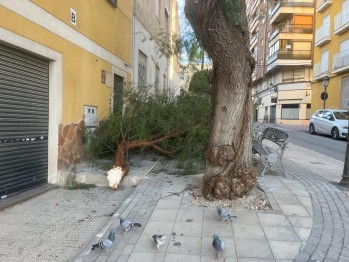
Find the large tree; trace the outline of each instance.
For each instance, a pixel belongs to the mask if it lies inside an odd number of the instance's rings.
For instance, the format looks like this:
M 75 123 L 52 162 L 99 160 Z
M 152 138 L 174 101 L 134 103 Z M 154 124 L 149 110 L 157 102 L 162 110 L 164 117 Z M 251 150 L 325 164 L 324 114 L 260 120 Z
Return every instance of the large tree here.
M 206 169 L 205 167 L 203 193 L 206 198 L 230 199 L 242 195 L 252 188 L 256 184 L 257 172 L 251 165 L 251 138 L 252 118 L 251 75 L 254 65 L 254 61 L 248 48 L 249 38 L 244 0 L 185 0 L 185 15 L 190 22 L 200 43 L 212 59 L 213 63 L 213 73 L 212 80 L 213 92 L 212 97 L 213 105 L 208 143 L 205 152 Z

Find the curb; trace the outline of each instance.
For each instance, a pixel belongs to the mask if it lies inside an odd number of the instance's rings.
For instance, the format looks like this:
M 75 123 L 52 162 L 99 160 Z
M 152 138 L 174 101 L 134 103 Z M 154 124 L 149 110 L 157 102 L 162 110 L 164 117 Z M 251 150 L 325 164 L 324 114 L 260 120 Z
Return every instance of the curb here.
M 87 262 L 86 257 L 90 254 L 91 250 L 91 246 L 99 241 L 118 219 L 119 217 L 126 209 L 141 189 L 141 187 L 140 186 L 145 179 L 144 178 L 148 178 L 147 176 L 158 164 L 162 159 L 161 157 L 149 170 L 144 173 L 143 177 L 140 182 L 136 187 L 136 188 L 131 194 L 114 213 L 108 221 L 103 225 L 92 239 L 87 243 L 85 245 L 80 253 L 75 256 L 70 260 L 68 261 L 83 262 Z M 116 227 L 117 228 L 120 226 Z

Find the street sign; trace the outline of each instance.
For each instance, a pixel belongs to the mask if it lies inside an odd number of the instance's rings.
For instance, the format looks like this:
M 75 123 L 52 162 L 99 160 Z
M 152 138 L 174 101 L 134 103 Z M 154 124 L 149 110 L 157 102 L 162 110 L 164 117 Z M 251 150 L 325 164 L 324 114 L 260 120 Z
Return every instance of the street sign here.
M 322 92 L 321 95 L 321 99 L 323 100 L 327 100 L 328 96 L 327 92 Z

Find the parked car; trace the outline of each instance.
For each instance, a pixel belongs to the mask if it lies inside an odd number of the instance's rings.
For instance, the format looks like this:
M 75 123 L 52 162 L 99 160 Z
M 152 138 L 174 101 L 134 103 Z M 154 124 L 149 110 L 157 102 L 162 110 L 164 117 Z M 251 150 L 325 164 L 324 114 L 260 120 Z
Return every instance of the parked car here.
M 336 140 L 340 138 L 346 138 L 348 134 L 348 122 L 349 116 L 348 111 L 344 110 L 330 109 L 323 109 L 315 112 L 313 116 L 311 117 L 309 127 L 309 133 L 312 134 L 320 133 L 322 134 L 331 135 L 332 138 Z

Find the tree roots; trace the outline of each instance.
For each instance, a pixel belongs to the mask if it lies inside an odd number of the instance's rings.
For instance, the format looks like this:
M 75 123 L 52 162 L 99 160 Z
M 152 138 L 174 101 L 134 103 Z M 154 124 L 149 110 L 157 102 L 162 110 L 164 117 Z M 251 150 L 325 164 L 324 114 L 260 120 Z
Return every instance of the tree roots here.
M 232 199 L 237 197 L 241 197 L 254 187 L 256 185 L 258 174 L 257 170 L 254 168 L 249 167 L 245 168 L 238 168 L 227 173 L 222 175 L 217 175 L 209 178 L 204 181 L 203 194 L 208 200 L 215 199 Z

